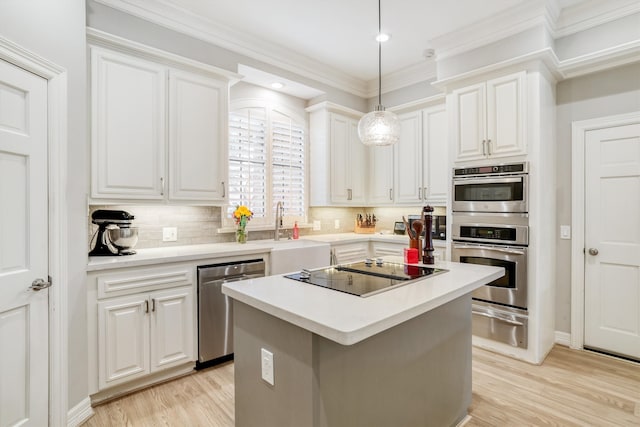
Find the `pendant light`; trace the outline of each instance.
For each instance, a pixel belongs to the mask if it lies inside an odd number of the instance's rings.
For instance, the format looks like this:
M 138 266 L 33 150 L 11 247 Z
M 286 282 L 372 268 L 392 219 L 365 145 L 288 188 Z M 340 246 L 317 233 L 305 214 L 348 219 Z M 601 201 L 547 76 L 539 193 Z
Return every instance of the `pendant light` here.
M 399 141 L 400 127 L 400 123 L 398 118 L 394 113 L 386 111 L 382 104 L 381 97 L 381 43 L 379 40 L 378 45 L 378 104 L 373 111 L 368 113 L 360 119 L 358 126 L 358 135 L 361 141 L 364 145 L 375 146 L 382 146 L 395 144 Z M 378 0 L 378 34 L 381 35 L 381 0 Z

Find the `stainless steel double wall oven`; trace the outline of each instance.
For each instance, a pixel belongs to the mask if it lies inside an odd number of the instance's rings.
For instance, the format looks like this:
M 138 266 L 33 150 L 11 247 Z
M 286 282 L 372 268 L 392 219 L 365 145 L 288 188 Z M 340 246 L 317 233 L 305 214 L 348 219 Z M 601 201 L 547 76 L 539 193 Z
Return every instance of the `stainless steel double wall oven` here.
M 528 202 L 529 194 L 528 162 L 453 169 L 452 234 L 452 261 L 504 267 L 506 275 L 473 292 L 473 331 L 475 335 L 506 343 L 516 347 L 528 348 L 528 291 L 527 278 L 529 222 Z

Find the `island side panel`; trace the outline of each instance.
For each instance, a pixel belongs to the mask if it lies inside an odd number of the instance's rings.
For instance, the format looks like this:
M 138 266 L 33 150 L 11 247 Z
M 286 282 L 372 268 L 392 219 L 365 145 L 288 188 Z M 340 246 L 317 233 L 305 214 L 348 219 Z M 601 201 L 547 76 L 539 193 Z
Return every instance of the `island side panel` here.
M 240 302 L 234 299 L 234 344 L 235 410 L 235 427 L 252 427 L 313 426 L 313 408 L 312 401 L 313 380 L 312 363 L 312 333 Z M 262 347 L 274 354 L 274 386 L 269 384 L 261 379 L 261 351 Z
M 313 338 L 313 368 L 316 378 L 314 402 L 314 427 L 456 426 L 466 415 L 472 397 L 471 358 L 471 297 L 467 295 L 422 315 L 351 346 L 344 346 L 316 335 Z

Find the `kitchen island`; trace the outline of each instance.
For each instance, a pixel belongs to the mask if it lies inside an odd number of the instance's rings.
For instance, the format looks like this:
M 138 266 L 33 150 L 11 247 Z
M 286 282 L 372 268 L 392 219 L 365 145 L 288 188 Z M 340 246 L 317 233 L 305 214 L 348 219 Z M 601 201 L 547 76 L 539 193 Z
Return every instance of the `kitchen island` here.
M 436 267 L 447 269 L 446 273 L 413 282 L 364 298 L 276 276 L 225 284 L 222 291 L 234 299 L 235 386 L 235 426 L 307 426 L 311 427 L 404 426 L 453 426 L 465 419 L 471 399 L 471 292 L 482 285 L 503 276 L 503 268 L 443 262 Z M 262 349 L 273 354 L 273 385 L 262 379 Z M 402 261 L 389 256 L 389 261 Z

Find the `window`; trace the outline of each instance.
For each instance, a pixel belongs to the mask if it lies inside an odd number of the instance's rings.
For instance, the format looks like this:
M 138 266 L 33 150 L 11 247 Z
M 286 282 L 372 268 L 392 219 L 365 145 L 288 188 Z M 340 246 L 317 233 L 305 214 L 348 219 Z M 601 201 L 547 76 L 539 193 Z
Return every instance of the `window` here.
M 304 121 L 289 114 L 283 109 L 254 102 L 245 101 L 232 106 L 229 119 L 229 185 L 229 204 L 225 220 L 227 225 L 232 224 L 231 215 L 236 206 L 243 204 L 250 208 L 254 214 L 251 225 L 273 225 L 275 221 L 275 209 L 278 201 L 283 202 L 285 219 L 292 225 L 293 221 L 306 222 L 305 154 L 306 144 Z

